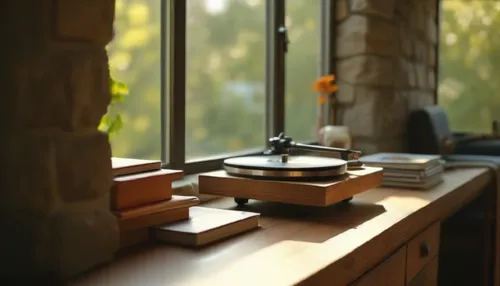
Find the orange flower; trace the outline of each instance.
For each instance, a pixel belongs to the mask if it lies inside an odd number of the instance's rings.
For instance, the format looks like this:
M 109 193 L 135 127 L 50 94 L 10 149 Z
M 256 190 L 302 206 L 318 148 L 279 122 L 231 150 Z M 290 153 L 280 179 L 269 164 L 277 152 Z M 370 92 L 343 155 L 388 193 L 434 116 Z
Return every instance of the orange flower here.
M 326 95 L 322 94 L 318 97 L 317 102 L 319 104 L 323 104 L 325 103 L 327 98 Z
M 326 75 L 328 76 L 323 76 L 318 79 L 313 85 L 313 91 L 321 93 L 331 93 L 335 92 L 338 88 L 334 83 L 335 77 L 334 75 Z
M 337 91 L 338 87 L 338 86 L 334 84 L 335 76 L 333 75 L 326 75 L 328 76 L 323 76 L 318 79 L 313 85 L 313 91 L 318 92 L 320 95 L 317 100 L 318 105 L 319 104 L 323 104 L 325 103 L 327 99 L 327 95 Z

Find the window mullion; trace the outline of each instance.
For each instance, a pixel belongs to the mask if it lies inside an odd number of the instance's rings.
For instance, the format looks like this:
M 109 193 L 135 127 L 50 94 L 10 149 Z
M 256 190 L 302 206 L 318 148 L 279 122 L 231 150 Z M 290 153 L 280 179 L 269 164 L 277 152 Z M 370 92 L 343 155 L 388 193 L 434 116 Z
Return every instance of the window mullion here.
M 439 67 L 440 45 L 440 41 L 441 23 L 442 5 L 441 1 L 436 1 L 436 9 L 435 20 L 437 32 L 437 42 L 435 46 L 435 88 L 436 86 L 434 93 L 434 103 L 438 105 L 438 95 L 439 77 Z
M 320 52 L 322 59 L 320 69 L 322 74 L 336 74 L 336 69 L 335 59 L 336 53 L 336 24 L 335 11 L 336 1 L 328 0 L 321 0 L 321 37 Z M 336 106 L 329 99 L 326 105 L 325 103 L 326 113 L 324 124 L 335 124 L 335 118 L 334 118 Z
M 168 47 L 169 43 L 168 39 L 170 38 L 169 23 L 170 17 L 168 17 L 171 10 L 168 3 L 164 1 L 161 1 L 161 19 L 160 28 L 161 32 L 160 55 L 160 71 L 161 79 L 165 79 L 160 81 L 160 100 L 161 104 L 160 113 L 161 120 L 160 124 L 161 128 L 160 132 L 161 134 L 161 155 L 160 155 L 162 163 L 168 165 L 169 163 L 167 159 L 169 150 L 168 133 L 170 130 L 168 116 L 170 112 L 167 112 L 169 95 L 168 88 L 170 82 L 168 78 L 171 70 L 168 65 L 169 51 Z
M 186 124 L 185 120 L 186 104 L 186 9 L 186 1 L 161 1 L 168 3 L 169 6 L 167 18 L 170 18 L 169 37 L 169 43 L 168 47 L 169 53 L 169 63 L 164 62 L 169 71 L 168 78 L 169 83 L 168 87 L 169 97 L 168 111 L 169 115 L 169 156 L 170 162 L 169 167 L 177 169 L 183 169 L 185 162 L 185 137 L 186 132 L 185 128 Z
M 266 93 L 267 100 L 266 111 L 266 142 L 269 137 L 275 136 L 284 131 L 285 125 L 285 61 L 284 36 L 278 33 L 279 28 L 285 26 L 285 0 L 275 0 L 273 1 L 267 1 L 266 17 L 267 21 L 266 41 L 267 45 L 266 52 L 267 71 Z

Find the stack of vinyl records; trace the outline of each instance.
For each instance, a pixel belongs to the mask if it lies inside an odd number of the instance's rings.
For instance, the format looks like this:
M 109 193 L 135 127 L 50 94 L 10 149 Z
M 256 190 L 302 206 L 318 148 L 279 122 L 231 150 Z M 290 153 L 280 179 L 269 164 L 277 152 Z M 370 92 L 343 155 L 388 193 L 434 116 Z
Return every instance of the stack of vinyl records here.
M 379 167 L 383 167 L 383 182 L 382 186 L 387 187 L 407 188 L 418 189 L 429 189 L 441 183 L 444 170 L 444 164 L 439 155 L 410 154 L 402 153 L 378 153 L 361 157 L 359 161 L 368 166 Z

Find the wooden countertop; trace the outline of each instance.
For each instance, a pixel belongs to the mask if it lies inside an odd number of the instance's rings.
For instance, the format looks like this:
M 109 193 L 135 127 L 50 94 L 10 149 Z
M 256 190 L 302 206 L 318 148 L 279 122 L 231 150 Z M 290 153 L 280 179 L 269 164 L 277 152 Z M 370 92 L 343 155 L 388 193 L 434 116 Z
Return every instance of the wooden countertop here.
M 447 170 L 442 184 L 428 191 L 417 191 L 377 188 L 355 196 L 352 203 L 322 208 L 295 206 L 264 202 L 252 201 L 242 209 L 261 213 L 261 228 L 214 245 L 198 250 L 162 245 L 150 246 L 116 259 L 113 263 L 90 272 L 73 281 L 70 285 L 149 285 L 212 285 L 216 286 L 229 285 L 321 285 L 327 281 L 329 285 L 346 285 L 371 268 L 433 222 L 445 217 L 478 195 L 493 177 L 486 168 Z M 211 207 L 233 209 L 235 205 L 232 199 L 221 199 L 205 205 Z

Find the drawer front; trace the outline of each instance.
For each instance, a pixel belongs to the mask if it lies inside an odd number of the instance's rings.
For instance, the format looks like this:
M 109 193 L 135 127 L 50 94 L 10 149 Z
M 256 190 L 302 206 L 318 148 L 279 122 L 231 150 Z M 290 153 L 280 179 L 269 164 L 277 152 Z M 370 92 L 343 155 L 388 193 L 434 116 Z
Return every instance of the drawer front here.
M 438 258 L 436 255 L 423 269 L 423 270 L 418 273 L 413 279 L 409 281 L 408 286 L 437 286 L 438 284 Z
M 436 223 L 431 226 L 418 235 L 408 242 L 407 247 L 407 255 L 406 257 L 407 261 L 406 276 L 408 281 L 412 280 L 433 258 L 437 257 L 439 252 L 440 232 L 440 223 Z
M 388 258 L 383 261 L 374 268 L 361 277 L 350 285 L 361 286 L 371 286 L 375 285 L 380 286 L 400 286 L 405 285 L 405 276 L 406 246 L 404 246 L 395 253 Z

